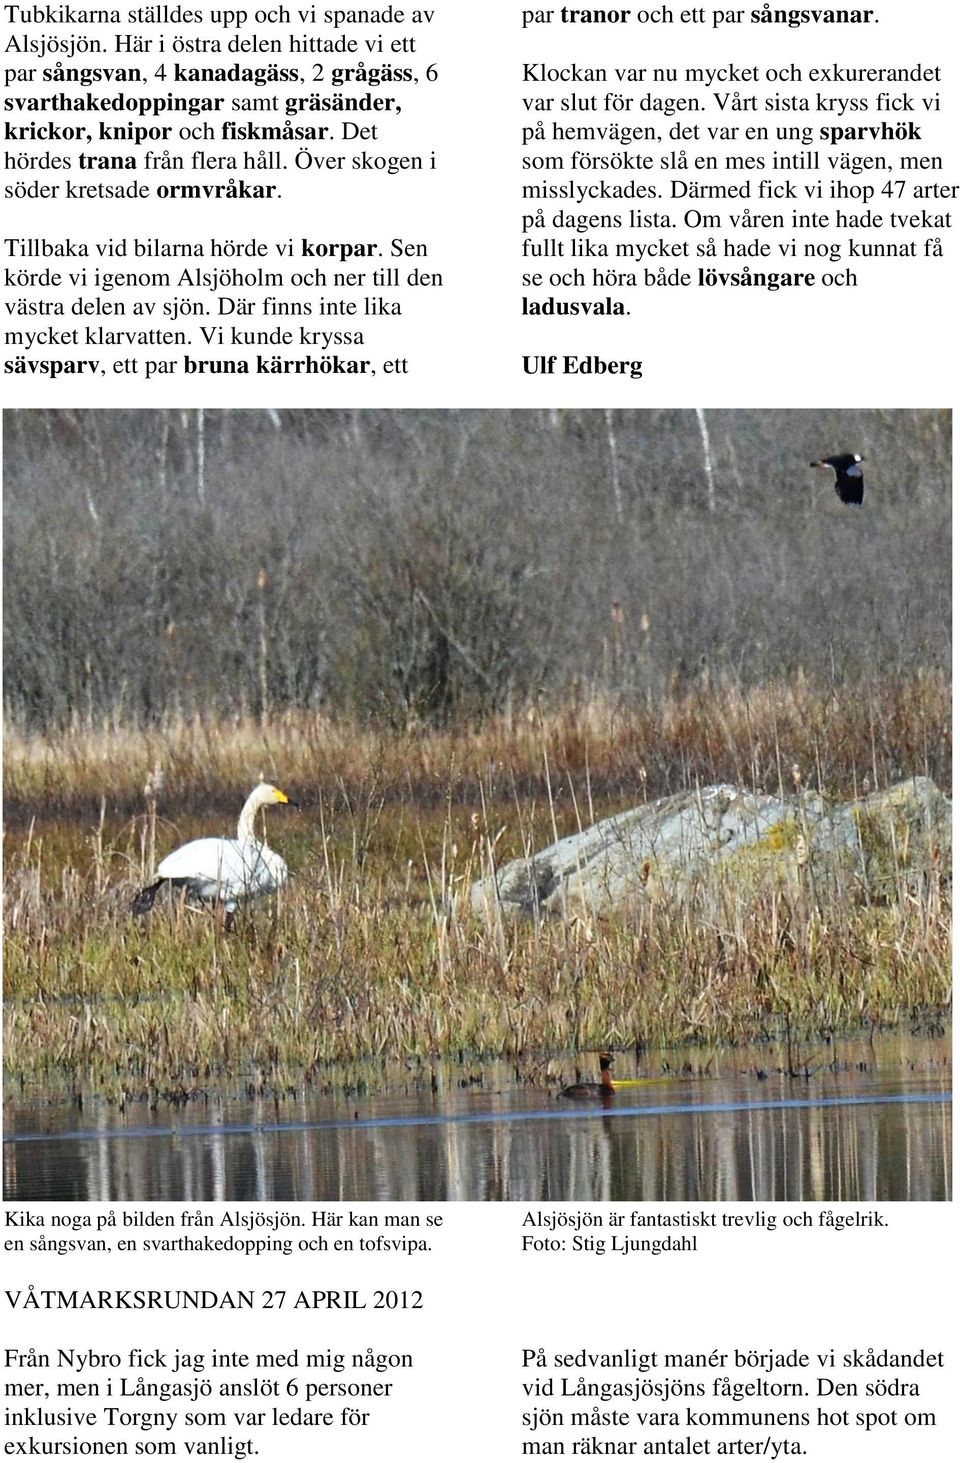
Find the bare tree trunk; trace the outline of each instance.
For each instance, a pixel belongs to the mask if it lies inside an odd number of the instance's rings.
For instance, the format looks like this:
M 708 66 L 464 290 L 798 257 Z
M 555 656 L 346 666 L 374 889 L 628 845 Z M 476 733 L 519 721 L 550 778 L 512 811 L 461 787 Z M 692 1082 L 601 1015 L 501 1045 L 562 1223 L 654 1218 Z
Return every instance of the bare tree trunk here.
M 616 437 L 613 422 L 613 411 L 605 408 L 604 413 L 611 467 L 611 483 L 616 519 L 621 522 L 623 518 L 623 502 L 620 482 L 619 465 Z
M 731 463 L 733 476 L 737 486 L 738 492 L 742 494 L 743 484 L 743 480 L 742 475 L 739 469 L 738 457 L 736 447 L 728 432 L 725 438 L 728 455 Z
M 269 586 L 269 577 L 265 568 L 261 567 L 257 575 L 258 604 L 258 669 L 259 717 L 261 724 L 265 723 L 269 714 L 268 693 L 268 648 L 267 631 L 266 592 Z
M 201 407 L 197 413 L 197 490 L 198 500 L 201 506 L 205 506 L 205 453 L 204 430 L 204 411 Z
M 160 441 L 157 453 L 157 464 L 158 486 L 160 501 L 165 511 L 167 504 L 167 455 L 169 436 L 169 415 L 165 410 L 161 416 L 161 424 Z
M 707 485 L 707 506 L 710 513 L 715 511 L 715 500 L 714 471 L 711 453 L 710 442 L 704 410 L 699 408 L 696 411 L 703 449 L 704 468 Z
M 64 414 L 73 424 L 78 434 L 94 454 L 97 462 L 99 479 L 102 484 L 106 479 L 106 467 L 98 425 L 93 413 L 76 411 Z M 88 476 L 85 480 L 85 495 L 87 511 L 94 524 L 99 527 L 100 517 Z

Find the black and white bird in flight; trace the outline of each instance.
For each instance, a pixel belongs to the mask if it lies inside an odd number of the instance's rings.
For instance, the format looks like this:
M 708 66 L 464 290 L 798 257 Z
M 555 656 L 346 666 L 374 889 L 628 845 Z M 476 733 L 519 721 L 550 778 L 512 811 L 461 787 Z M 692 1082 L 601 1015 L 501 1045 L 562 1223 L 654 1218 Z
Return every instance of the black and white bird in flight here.
M 864 495 L 864 484 L 861 464 L 863 460 L 861 455 L 848 453 L 833 456 L 811 463 L 812 467 L 833 469 L 836 475 L 835 492 L 842 502 L 847 505 L 862 505 Z

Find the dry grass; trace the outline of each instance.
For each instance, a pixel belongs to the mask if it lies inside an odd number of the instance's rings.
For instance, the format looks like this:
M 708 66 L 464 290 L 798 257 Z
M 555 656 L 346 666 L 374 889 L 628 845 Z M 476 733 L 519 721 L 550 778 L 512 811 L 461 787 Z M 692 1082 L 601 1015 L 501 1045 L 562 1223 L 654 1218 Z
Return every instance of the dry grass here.
M 84 721 L 71 730 L 43 736 L 7 729 L 3 794 L 8 825 L 48 817 L 95 817 L 103 800 L 113 815 L 142 813 L 144 784 L 155 766 L 163 768 L 166 816 L 229 808 L 259 774 L 296 787 L 301 795 L 342 802 L 348 809 L 368 795 L 430 807 L 449 800 L 476 804 L 480 787 L 491 801 L 546 794 L 546 765 L 561 797 L 569 790 L 580 798 L 656 797 L 695 784 L 725 780 L 776 793 L 791 785 L 793 764 L 830 797 L 853 797 L 866 776 L 877 788 L 922 771 L 948 792 L 951 772 L 951 693 L 946 675 L 933 671 L 825 687 L 803 678 L 752 689 L 704 686 L 675 695 L 626 704 L 593 693 L 524 706 L 475 726 L 440 731 L 411 726 L 404 734 L 304 712 L 279 713 L 261 724 L 251 719 L 175 721 L 149 732 Z
M 888 1022 L 949 1002 L 949 914 L 945 868 L 897 886 L 885 904 L 808 904 L 771 892 L 746 901 L 734 888 L 715 890 L 677 910 L 651 903 L 624 919 L 509 923 L 467 915 L 461 896 L 486 868 L 641 799 L 720 778 L 772 791 L 793 787 L 793 764 L 807 782 L 838 798 L 921 771 L 945 786 L 949 759 L 949 693 L 942 678 L 823 691 L 800 682 L 747 694 L 707 690 L 631 712 L 597 701 L 535 710 L 472 730 L 389 735 L 303 716 L 280 717 L 265 726 L 184 724 L 152 734 L 82 729 L 55 742 L 9 737 L 6 758 L 7 808 L 6 1064 L 22 1080 L 61 1078 L 117 1096 L 149 1090 L 189 1091 L 224 1083 L 303 1084 L 368 1058 L 507 1055 L 612 1047 L 746 1041 L 784 1028 L 814 1033 Z M 296 874 L 278 902 L 258 905 L 228 934 L 213 916 L 170 906 L 141 924 L 128 917 L 129 899 L 150 872 L 152 839 L 160 852 L 201 831 L 228 831 L 249 785 L 263 772 L 307 803 L 302 815 L 273 814 L 269 834 Z M 158 763 L 165 774 L 155 827 L 143 798 L 148 775 Z

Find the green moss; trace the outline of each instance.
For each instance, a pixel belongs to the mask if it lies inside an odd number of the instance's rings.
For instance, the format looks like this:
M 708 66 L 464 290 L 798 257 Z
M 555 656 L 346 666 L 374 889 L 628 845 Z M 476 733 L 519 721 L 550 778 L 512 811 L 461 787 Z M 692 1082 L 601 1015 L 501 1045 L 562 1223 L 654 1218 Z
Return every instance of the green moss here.
M 794 818 L 782 820 L 772 826 L 754 845 L 758 852 L 780 853 L 796 848 L 798 838 L 802 830 L 801 824 Z

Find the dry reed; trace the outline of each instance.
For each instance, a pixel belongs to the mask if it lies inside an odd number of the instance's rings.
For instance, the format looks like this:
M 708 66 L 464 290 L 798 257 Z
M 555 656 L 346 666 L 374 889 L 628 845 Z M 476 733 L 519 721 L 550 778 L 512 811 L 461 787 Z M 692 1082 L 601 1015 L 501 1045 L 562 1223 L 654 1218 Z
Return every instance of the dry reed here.
M 464 897 L 472 881 L 502 863 L 621 807 L 707 781 L 728 780 L 775 792 L 804 780 L 837 798 L 920 771 L 945 784 L 949 757 L 949 695 L 942 678 L 823 689 L 798 682 L 757 691 L 687 695 L 629 711 L 595 699 L 533 710 L 455 732 L 383 733 L 316 717 L 278 715 L 231 725 L 190 722 L 149 733 L 103 728 L 50 740 L 9 737 L 7 748 L 6 1070 L 21 1080 L 64 1078 L 117 1096 L 156 1089 L 189 1091 L 259 1077 L 278 1089 L 369 1059 L 511 1055 L 592 1048 L 748 1041 L 784 1029 L 817 1033 L 889 1023 L 949 1002 L 949 920 L 947 855 L 935 848 L 921 882 L 895 878 L 881 902 L 767 892 L 746 898 L 733 886 L 704 891 L 678 909 L 647 902 L 623 918 L 600 920 L 570 911 L 560 920 L 515 923 L 469 914 Z M 172 904 L 141 924 L 129 918 L 129 900 L 159 854 L 184 837 L 230 827 L 242 797 L 260 772 L 289 787 L 308 804 L 300 818 L 277 814 L 270 831 L 295 873 L 279 900 L 252 908 L 229 935 L 215 918 Z

